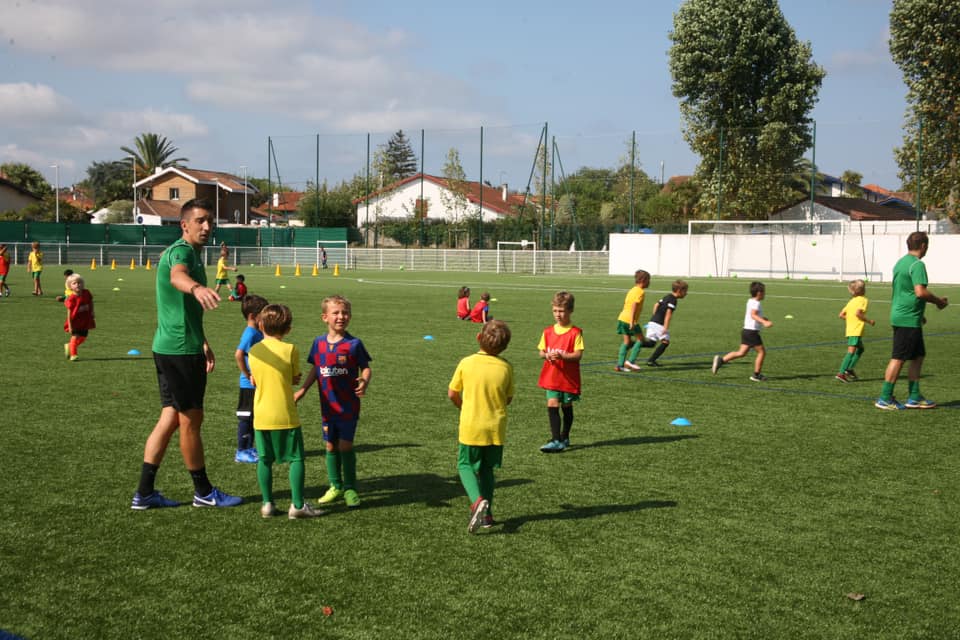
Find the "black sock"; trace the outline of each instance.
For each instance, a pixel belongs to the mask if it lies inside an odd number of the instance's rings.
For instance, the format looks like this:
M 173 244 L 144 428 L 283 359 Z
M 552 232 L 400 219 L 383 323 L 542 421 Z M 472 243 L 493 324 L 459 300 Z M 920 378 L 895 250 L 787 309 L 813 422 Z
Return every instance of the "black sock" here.
M 649 357 L 648 361 L 656 361 L 663 353 L 669 345 L 668 343 L 661 342 L 657 347 L 653 354 Z
M 569 437 L 574 418 L 572 406 L 562 406 L 563 421 L 563 425 L 561 437 L 562 440 L 567 440 Z
M 196 494 L 202 497 L 208 495 L 212 492 L 213 488 L 207 476 L 205 467 L 199 468 L 201 469 L 189 471 L 194 484 Z
M 252 421 L 250 417 L 241 417 L 238 421 L 237 432 L 238 450 L 242 450 L 249 449 L 254 447 L 254 438 L 252 425 Z
M 155 492 L 155 479 L 159 466 L 151 463 L 143 462 L 140 479 L 137 491 L 142 498 L 150 495 Z
M 651 348 L 657 344 L 656 341 L 649 339 L 644 338 L 642 341 L 642 346 L 646 348 Z
M 560 440 L 560 432 L 561 426 L 560 411 L 560 407 L 547 407 L 551 433 L 551 439 L 555 441 Z

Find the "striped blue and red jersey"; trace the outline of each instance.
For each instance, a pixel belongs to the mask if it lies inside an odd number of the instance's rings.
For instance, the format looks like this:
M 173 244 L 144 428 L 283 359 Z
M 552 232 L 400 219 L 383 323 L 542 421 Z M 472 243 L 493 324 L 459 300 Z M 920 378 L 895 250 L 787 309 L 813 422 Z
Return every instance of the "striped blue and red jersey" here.
M 357 421 L 360 413 L 360 400 L 356 394 L 357 381 L 361 370 L 367 368 L 372 360 L 361 340 L 346 333 L 343 339 L 331 344 L 326 335 L 317 337 L 312 344 L 308 357 L 308 364 L 316 368 L 320 397 L 322 418 L 325 422 L 332 420 L 340 422 Z

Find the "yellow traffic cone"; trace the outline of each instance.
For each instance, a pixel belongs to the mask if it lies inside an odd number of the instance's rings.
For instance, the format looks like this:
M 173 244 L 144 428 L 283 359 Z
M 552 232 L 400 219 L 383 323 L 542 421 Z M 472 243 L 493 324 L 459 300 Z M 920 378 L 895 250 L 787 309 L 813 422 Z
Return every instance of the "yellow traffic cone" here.
M 312 272 L 312 276 L 318 276 L 318 268 L 316 262 L 313 266 Z
M 281 268 L 279 264 L 277 264 L 276 267 L 275 272 L 275 276 L 279 277 L 279 276 L 283 275 L 281 273 Z
M 339 270 L 339 265 L 337 264 L 335 264 L 333 274 L 335 277 L 340 275 Z
M 131 259 L 130 264 L 130 270 L 135 270 L 135 261 L 132 257 Z
M 96 265 L 96 258 L 92 258 L 91 261 L 90 269 L 92 270 L 96 270 L 97 266 Z
M 301 272 L 301 268 L 298 262 L 295 267 L 295 276 L 298 277 L 302 275 Z
M 151 262 L 149 258 L 148 259 L 145 266 L 146 271 L 147 270 L 151 270 Z
M 116 270 L 116 260 L 114 259 L 112 259 L 111 264 L 111 270 Z

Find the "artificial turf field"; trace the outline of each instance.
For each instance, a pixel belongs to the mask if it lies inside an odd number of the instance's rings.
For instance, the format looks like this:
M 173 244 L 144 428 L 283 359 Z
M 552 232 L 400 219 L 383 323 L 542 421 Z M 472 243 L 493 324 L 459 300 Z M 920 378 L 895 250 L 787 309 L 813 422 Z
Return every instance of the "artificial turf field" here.
M 9 276 L 14 296 L 0 300 L 0 454 L 0 629 L 24 638 L 956 638 L 960 632 L 960 463 L 960 332 L 956 307 L 928 310 L 924 395 L 941 403 L 934 411 L 881 412 L 873 407 L 889 352 L 889 284 L 868 284 L 874 328 L 867 328 L 859 382 L 844 385 L 833 378 L 845 349 L 842 322 L 835 317 L 848 299 L 843 283 L 768 280 L 764 310 L 775 326 L 762 332 L 768 349 L 765 384 L 750 382 L 752 355 L 710 374 L 710 356 L 736 348 L 749 285 L 746 280 L 694 279 L 673 320 L 673 343 L 661 360 L 665 367 L 629 374 L 612 371 L 619 341 L 614 326 L 631 277 L 371 272 L 274 277 L 272 268 L 243 268 L 251 292 L 291 306 L 295 323 L 290 337 L 305 357 L 313 336 L 324 331 L 319 303 L 326 294 L 341 293 L 353 300 L 352 334 L 362 338 L 375 361 L 356 441 L 362 507 L 348 512 L 342 501 L 317 521 L 262 520 L 254 466 L 234 464 L 237 373 L 232 355 L 244 325 L 238 303 L 226 303 L 206 314 L 205 327 L 218 361 L 208 383 L 204 432 L 208 471 L 214 484 L 246 499 L 238 509 L 192 509 L 192 485 L 174 441 L 158 476 L 157 488 L 187 506 L 142 512 L 130 511 L 146 437 L 160 412 L 150 348 L 155 322 L 153 272 L 78 267 L 95 297 L 97 327 L 73 364 L 62 357 L 64 307 L 51 298 L 62 291 L 61 267 L 45 269 L 45 299 L 34 298 L 22 267 Z M 456 475 L 457 413 L 445 394 L 457 361 L 475 350 L 476 326 L 455 319 L 456 289 L 490 290 L 492 314 L 510 323 L 514 337 L 504 356 L 514 364 L 517 386 L 493 508 L 500 525 L 472 536 L 467 533 L 468 503 Z M 552 322 L 549 299 L 561 287 L 577 295 L 573 321 L 584 329 L 583 396 L 577 407 L 570 451 L 548 456 L 538 451 L 549 435 L 536 347 L 541 330 Z M 307 451 L 307 497 L 314 502 L 327 488 L 317 396 L 312 391 L 300 406 Z M 645 321 L 672 279 L 654 277 L 642 316 Z M 274 469 L 278 509 L 289 502 L 286 468 Z M 960 286 L 931 285 L 932 290 L 960 303 Z M 692 427 L 669 424 L 682 415 Z

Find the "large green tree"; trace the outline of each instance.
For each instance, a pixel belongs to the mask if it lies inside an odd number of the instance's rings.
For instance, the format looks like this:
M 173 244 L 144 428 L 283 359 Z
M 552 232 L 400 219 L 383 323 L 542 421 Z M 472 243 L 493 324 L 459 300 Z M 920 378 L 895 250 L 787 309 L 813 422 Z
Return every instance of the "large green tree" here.
M 890 49 L 893 60 L 901 68 L 907 88 L 907 121 L 903 145 L 894 151 L 904 189 L 916 191 L 919 185 L 922 208 L 942 208 L 954 220 L 960 215 L 960 96 L 960 4 L 954 0 L 895 0 L 890 16 Z
M 166 137 L 155 133 L 143 133 L 134 139 L 135 149 L 124 146 L 120 149 L 133 157 L 137 167 L 137 174 L 144 177 L 153 173 L 158 168 L 165 168 L 169 166 L 179 166 L 183 163 L 188 162 L 188 158 L 182 157 L 172 157 L 178 152 L 178 148 L 174 146 Z
M 0 171 L 9 181 L 23 189 L 28 191 L 38 197 L 42 197 L 54 190 L 40 172 L 28 165 L 23 163 L 5 163 L 0 166 Z
M 305 225 L 311 227 L 350 227 L 355 226 L 355 207 L 352 201 L 360 194 L 356 194 L 356 179 L 349 181 L 344 181 L 331 188 L 324 181 L 318 188 L 312 183 L 308 184 L 308 188 L 298 203 L 298 212 Z
M 397 130 L 386 143 L 378 148 L 374 161 L 374 175 L 379 177 L 385 185 L 414 175 L 418 172 L 418 162 L 409 140 L 401 130 Z
M 87 169 L 87 178 L 79 184 L 86 189 L 93 199 L 96 207 L 102 207 L 114 201 L 131 198 L 133 179 L 133 172 L 130 162 L 116 161 L 103 161 L 101 162 L 93 162 Z
M 700 211 L 716 211 L 718 196 L 723 217 L 763 217 L 785 201 L 783 182 L 794 163 L 812 143 L 810 112 L 816 101 L 825 71 L 813 62 L 810 44 L 798 40 L 775 0 L 686 0 L 674 16 L 674 27 L 670 34 L 669 65 L 673 80 L 673 94 L 679 99 L 686 140 L 701 159 L 695 175 L 703 188 Z

